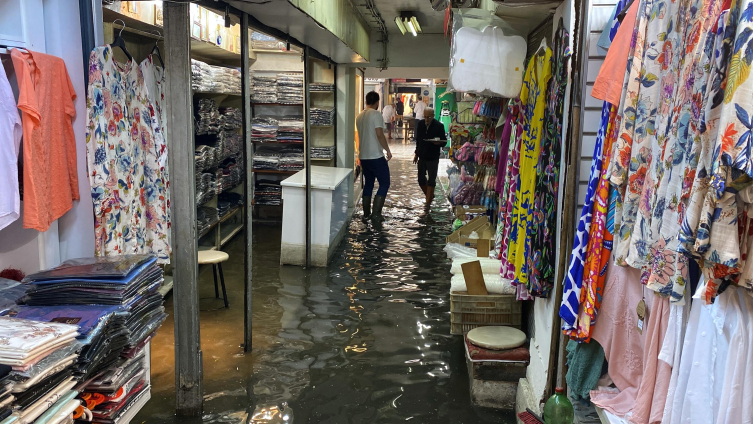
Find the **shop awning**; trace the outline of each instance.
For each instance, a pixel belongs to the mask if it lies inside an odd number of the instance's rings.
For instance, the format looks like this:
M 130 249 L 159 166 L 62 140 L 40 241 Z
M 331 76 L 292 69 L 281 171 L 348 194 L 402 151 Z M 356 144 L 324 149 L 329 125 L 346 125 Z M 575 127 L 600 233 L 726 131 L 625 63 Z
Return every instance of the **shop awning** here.
M 348 0 L 336 0 L 328 3 L 328 8 L 322 7 L 321 2 L 315 2 L 295 0 L 270 0 L 266 1 L 250 0 L 227 0 L 230 5 L 249 14 L 253 18 L 263 24 L 289 35 L 293 39 L 314 49 L 338 63 L 361 63 L 369 61 L 369 47 L 370 29 L 361 16 Z M 277 34 L 269 34 L 278 37 Z

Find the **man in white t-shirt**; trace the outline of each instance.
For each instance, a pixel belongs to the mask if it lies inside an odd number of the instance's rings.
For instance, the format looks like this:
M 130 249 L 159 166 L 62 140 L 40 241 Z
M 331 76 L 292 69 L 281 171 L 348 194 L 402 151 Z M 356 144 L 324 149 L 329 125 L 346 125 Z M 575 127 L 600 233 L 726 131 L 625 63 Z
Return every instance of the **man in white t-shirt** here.
M 366 109 L 357 116 L 356 121 L 359 143 L 359 159 L 364 176 L 363 205 L 364 219 L 371 217 L 374 222 L 383 222 L 382 210 L 387 192 L 390 185 L 390 176 L 388 162 L 392 157 L 390 149 L 384 134 L 384 118 L 378 110 L 379 100 L 379 95 L 372 91 L 366 95 Z M 373 202 L 373 211 L 372 207 L 372 195 L 375 179 L 379 182 L 379 188 Z
M 395 116 L 395 107 L 391 104 L 386 104 L 382 109 L 382 114 L 386 130 L 387 130 L 387 138 L 392 140 L 393 127 L 393 123 Z
M 414 112 L 416 121 L 416 125 L 418 125 L 418 122 L 424 120 L 424 112 L 427 107 L 427 100 L 429 99 L 423 96 L 420 96 L 419 99 L 414 108 Z

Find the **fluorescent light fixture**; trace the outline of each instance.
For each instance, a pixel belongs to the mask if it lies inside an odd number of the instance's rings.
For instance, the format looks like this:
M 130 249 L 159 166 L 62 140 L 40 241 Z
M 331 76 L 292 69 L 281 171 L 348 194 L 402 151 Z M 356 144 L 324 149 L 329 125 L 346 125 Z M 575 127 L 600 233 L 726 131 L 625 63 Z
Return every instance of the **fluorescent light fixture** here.
M 422 31 L 417 19 L 414 15 L 413 17 L 410 18 L 410 21 L 417 32 L 421 33 Z
M 403 22 L 401 17 L 396 17 L 395 20 L 395 22 L 402 35 L 405 35 L 406 31 L 407 31 L 405 26 Z
M 413 35 L 413 36 L 417 36 L 417 33 L 415 27 L 414 27 L 412 22 L 410 20 L 406 22 L 408 28 Z

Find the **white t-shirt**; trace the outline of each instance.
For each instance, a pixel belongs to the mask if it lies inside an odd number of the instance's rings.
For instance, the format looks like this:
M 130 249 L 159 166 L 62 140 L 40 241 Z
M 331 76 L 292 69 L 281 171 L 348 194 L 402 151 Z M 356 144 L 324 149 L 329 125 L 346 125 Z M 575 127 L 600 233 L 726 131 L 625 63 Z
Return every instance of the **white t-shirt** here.
M 422 101 L 418 101 L 420 102 L 417 102 L 414 109 L 415 114 L 415 119 L 418 120 L 424 120 L 424 112 L 427 107 L 426 103 Z
M 387 105 L 382 108 L 382 114 L 384 122 L 385 123 L 390 123 L 392 122 L 392 118 L 395 114 L 395 110 L 393 106 L 391 105 Z
M 384 128 L 384 124 L 382 114 L 374 109 L 368 108 L 359 114 L 356 120 L 357 131 L 359 138 L 359 158 L 364 160 L 375 159 L 384 157 L 383 149 L 379 142 L 376 133 L 376 128 Z
M 2 64 L 0 64 L 0 231 L 19 218 L 20 214 L 20 201 L 18 175 L 18 159 L 20 143 L 22 135 L 22 125 L 13 93 Z

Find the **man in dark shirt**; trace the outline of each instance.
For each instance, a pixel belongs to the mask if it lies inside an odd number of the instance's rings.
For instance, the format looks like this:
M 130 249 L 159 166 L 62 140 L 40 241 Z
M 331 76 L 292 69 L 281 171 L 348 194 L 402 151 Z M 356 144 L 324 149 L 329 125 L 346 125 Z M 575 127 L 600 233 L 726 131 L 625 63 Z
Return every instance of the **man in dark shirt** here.
M 424 112 L 424 119 L 418 122 L 416 129 L 416 148 L 413 163 L 418 165 L 418 181 L 426 197 L 426 202 L 427 206 L 433 202 L 441 148 L 446 145 L 446 135 L 444 125 L 434 119 L 435 111 L 428 107 Z

